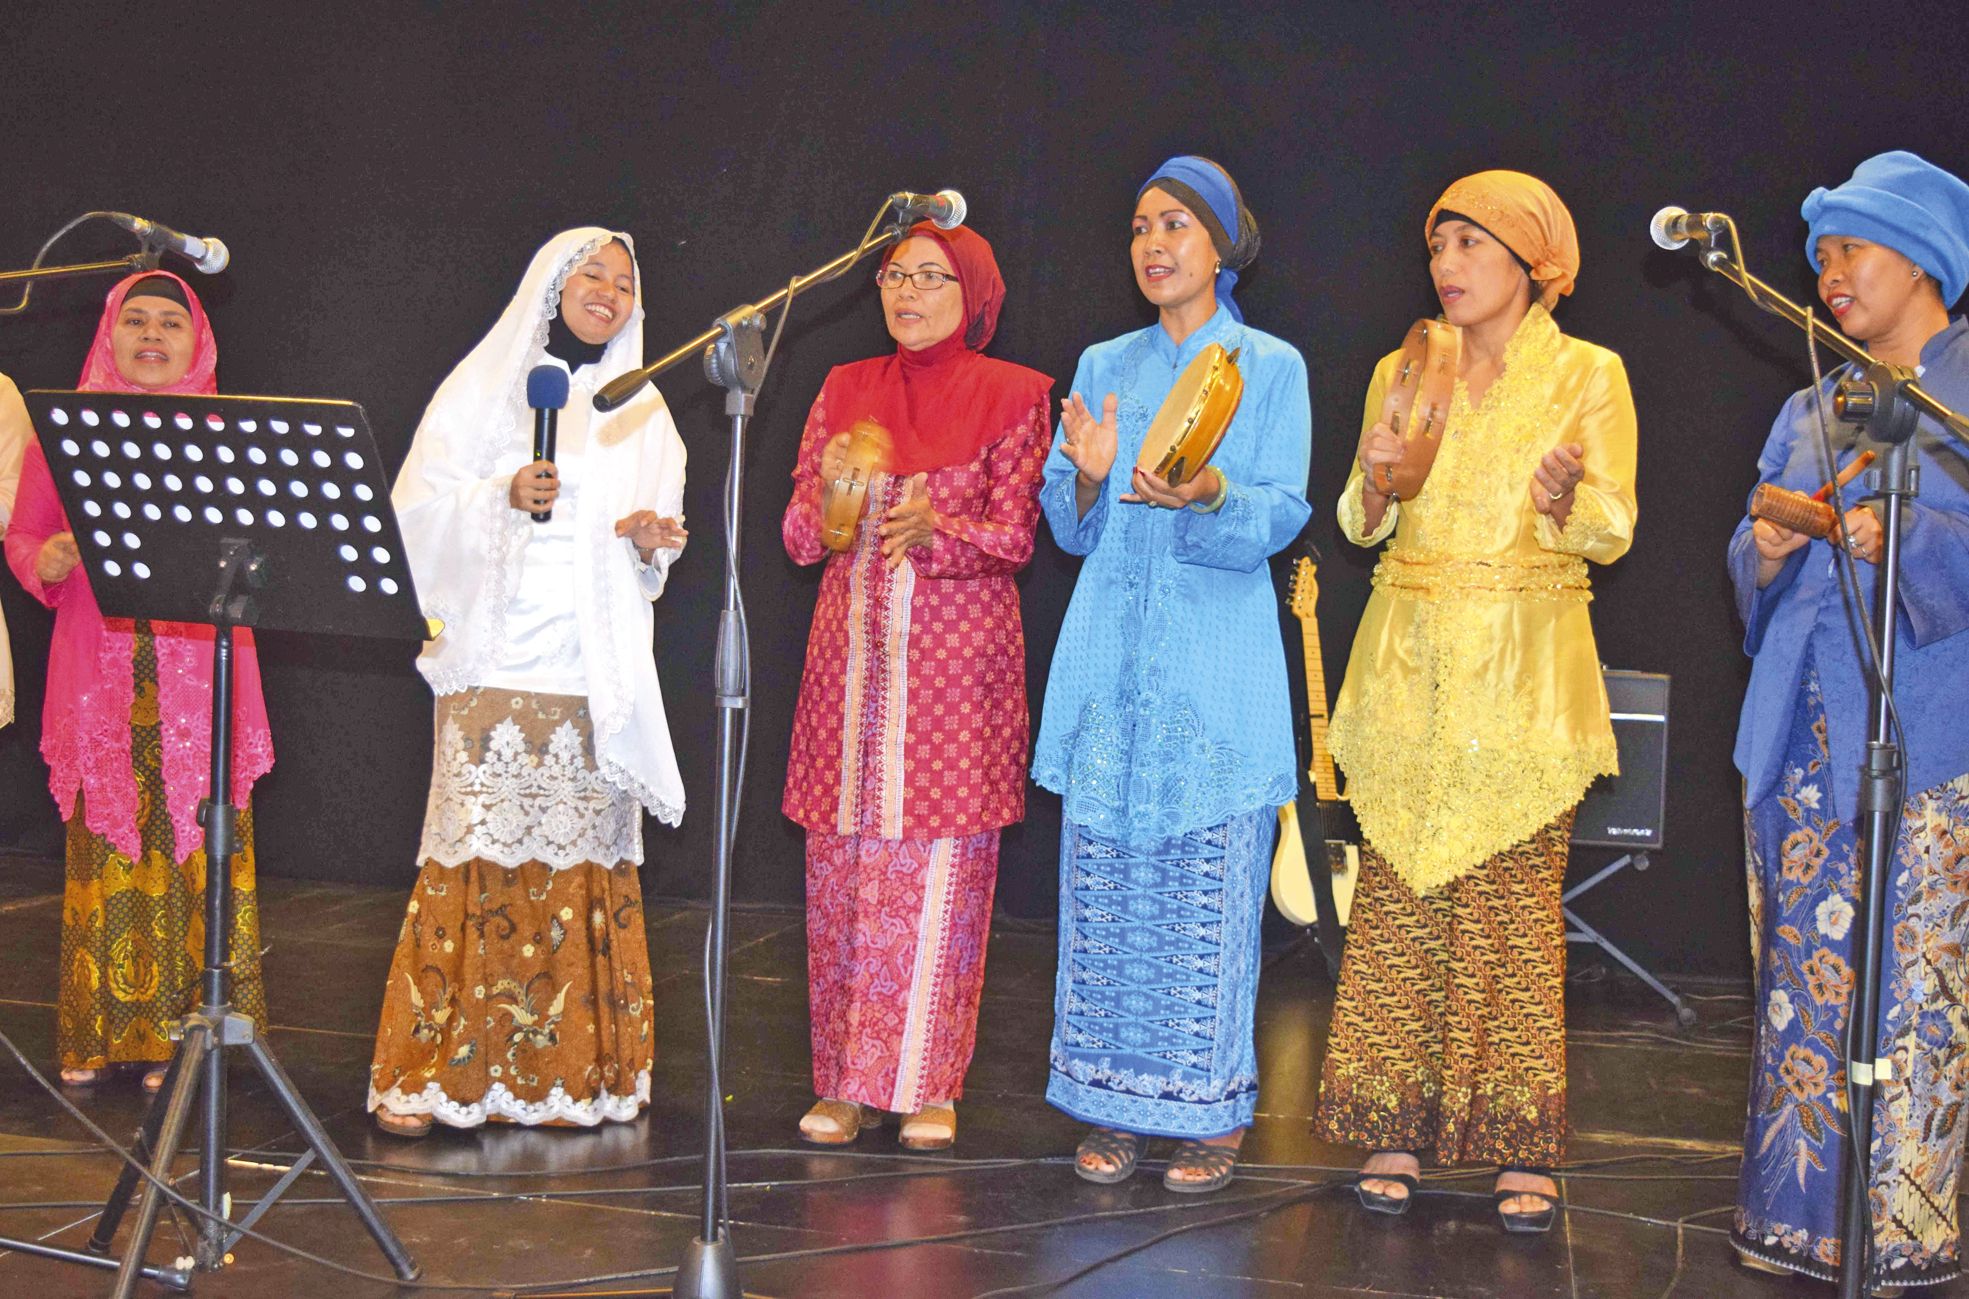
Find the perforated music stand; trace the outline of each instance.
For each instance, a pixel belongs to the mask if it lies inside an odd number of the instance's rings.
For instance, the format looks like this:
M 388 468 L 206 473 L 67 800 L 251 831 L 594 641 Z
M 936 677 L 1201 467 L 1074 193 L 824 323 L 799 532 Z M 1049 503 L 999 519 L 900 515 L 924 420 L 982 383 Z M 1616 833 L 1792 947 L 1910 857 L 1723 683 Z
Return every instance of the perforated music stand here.
M 313 1162 L 319 1161 L 400 1277 L 412 1281 L 420 1272 L 249 1018 L 229 1004 L 230 862 L 236 843 L 236 808 L 230 805 L 234 627 L 422 640 L 429 634 L 417 602 L 379 459 L 361 407 L 345 401 L 32 390 L 26 399 L 100 609 L 108 616 L 203 623 L 214 627 L 210 796 L 199 805 L 206 857 L 205 946 L 200 1005 L 171 1030 L 178 1041 L 159 1097 L 137 1134 L 137 1154 L 149 1160 L 150 1179 L 127 1165 L 103 1209 L 87 1253 L 60 1257 L 107 1268 L 109 1244 L 140 1179 L 145 1183 L 112 1294 L 127 1299 L 140 1275 L 183 1284 L 182 1265 L 161 1277 L 143 1262 L 197 1095 L 201 1141 L 195 1265 L 210 1271 Z M 244 1047 L 307 1147 L 236 1225 L 228 1222 L 225 1051 Z

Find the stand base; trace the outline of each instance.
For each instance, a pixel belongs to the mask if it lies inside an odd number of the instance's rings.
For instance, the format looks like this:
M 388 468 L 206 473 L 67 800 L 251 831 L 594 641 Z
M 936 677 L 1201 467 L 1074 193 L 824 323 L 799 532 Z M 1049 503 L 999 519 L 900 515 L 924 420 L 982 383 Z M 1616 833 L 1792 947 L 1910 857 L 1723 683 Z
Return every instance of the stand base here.
M 1650 864 L 1647 852 L 1624 854 L 1594 875 L 1565 892 L 1562 897 L 1562 913 L 1569 927 L 1565 937 L 1568 942 L 1587 943 L 1597 946 L 1673 1006 L 1678 1025 L 1687 1028 L 1697 1023 L 1697 1012 L 1684 999 L 1654 976 L 1608 938 L 1583 920 L 1568 904 L 1630 865 L 1636 870 L 1646 870 Z
M 13 1252 L 81 1265 L 109 1272 L 116 1272 L 121 1265 L 118 1260 L 99 1255 L 50 1246 L 44 1243 L 0 1237 L 0 1252 Z M 180 1294 L 191 1290 L 191 1272 L 186 1268 L 145 1265 L 139 1269 L 139 1276 Z
M 743 1292 L 737 1277 L 737 1260 L 728 1233 L 715 1242 L 708 1243 L 701 1238 L 693 1238 L 678 1269 L 671 1291 L 672 1299 L 743 1299 Z
M 171 1270 L 152 1267 L 144 1262 L 165 1199 L 158 1188 L 170 1180 L 175 1156 L 196 1124 L 206 1155 L 226 1149 L 224 1095 L 227 1048 L 244 1049 L 307 1148 L 291 1168 L 237 1225 L 224 1222 L 225 1199 L 202 1205 L 208 1216 L 197 1224 L 196 1257 L 201 1270 L 222 1267 L 228 1252 L 309 1166 L 319 1165 L 357 1216 L 400 1279 L 413 1282 L 421 1270 L 397 1238 L 263 1038 L 256 1035 L 252 1020 L 221 1005 L 204 1007 L 187 1017 L 162 1090 L 136 1139 L 136 1155 L 148 1154 L 149 1178 L 127 1165 L 105 1204 L 89 1246 L 92 1254 L 68 1260 L 116 1269 L 112 1299 L 130 1299 L 139 1277 L 171 1284 Z M 136 1215 L 120 1263 L 106 1258 L 112 1238 L 134 1194 L 137 1198 Z M 201 1086 L 210 1073 L 221 1104 L 194 1118 L 194 1105 L 211 1099 Z

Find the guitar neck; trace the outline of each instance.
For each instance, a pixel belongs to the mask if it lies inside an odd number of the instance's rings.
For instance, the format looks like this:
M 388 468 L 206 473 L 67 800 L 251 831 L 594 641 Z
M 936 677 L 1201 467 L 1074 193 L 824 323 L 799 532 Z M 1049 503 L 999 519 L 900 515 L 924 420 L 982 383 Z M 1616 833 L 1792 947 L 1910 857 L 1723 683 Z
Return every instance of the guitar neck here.
M 1337 776 L 1328 743 L 1329 715 L 1317 621 L 1314 611 L 1300 617 L 1312 755 L 1310 774 L 1319 797 L 1329 800 L 1340 799 Z

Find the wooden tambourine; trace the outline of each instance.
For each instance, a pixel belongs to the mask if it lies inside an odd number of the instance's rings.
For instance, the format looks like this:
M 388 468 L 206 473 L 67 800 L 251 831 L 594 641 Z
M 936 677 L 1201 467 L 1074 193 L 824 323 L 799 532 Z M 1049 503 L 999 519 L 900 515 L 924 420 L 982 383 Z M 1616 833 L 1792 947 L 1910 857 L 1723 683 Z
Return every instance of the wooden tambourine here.
M 1401 460 L 1393 466 L 1378 466 L 1374 488 L 1397 500 L 1413 500 L 1420 492 L 1430 472 L 1446 427 L 1460 361 L 1460 331 L 1444 321 L 1425 319 L 1418 320 L 1407 334 L 1381 413 L 1381 420 L 1408 442 Z
M 1172 487 L 1180 486 L 1200 473 L 1220 445 L 1239 404 L 1245 384 L 1235 362 L 1241 350 L 1228 352 L 1220 345 L 1212 342 L 1204 347 L 1181 374 L 1149 426 L 1136 466 L 1161 478 Z
M 823 544 L 831 551 L 844 552 L 853 549 L 859 524 L 864 513 L 869 485 L 876 474 L 887 472 L 893 441 L 887 430 L 873 419 L 863 418 L 849 428 L 850 439 L 838 477 L 825 483 L 821 506 Z

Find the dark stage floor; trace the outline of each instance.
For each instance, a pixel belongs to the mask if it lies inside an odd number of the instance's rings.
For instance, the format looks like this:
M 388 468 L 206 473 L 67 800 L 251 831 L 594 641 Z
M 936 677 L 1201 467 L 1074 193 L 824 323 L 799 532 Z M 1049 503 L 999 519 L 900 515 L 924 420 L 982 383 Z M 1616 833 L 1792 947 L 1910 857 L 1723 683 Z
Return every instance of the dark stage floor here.
M 789 1148 L 808 1095 L 802 920 L 796 913 L 744 913 L 735 920 L 729 1077 L 734 1229 L 752 1294 L 896 1299 L 1055 1292 L 1075 1296 L 1566 1296 L 1783 1296 L 1830 1293 L 1828 1288 L 1739 1274 L 1719 1234 L 1734 1182 L 1744 1087 L 1746 1002 L 1718 989 L 1693 1033 L 1676 1034 L 1667 1007 L 1628 982 L 1585 983 L 1572 996 L 1573 1173 L 1562 1182 L 1569 1209 L 1548 1237 L 1506 1239 L 1496 1227 L 1485 1178 L 1437 1182 L 1404 1219 L 1368 1218 L 1345 1189 L 1320 1184 L 1350 1156 L 1307 1135 L 1331 991 L 1308 949 L 1279 956 L 1265 976 L 1258 1023 L 1264 1100 L 1240 1179 L 1214 1198 L 1168 1195 L 1151 1175 L 1111 1189 L 1082 1184 L 1065 1165 L 1079 1128 L 1041 1102 L 1055 954 L 1051 932 L 994 932 L 979 1045 L 954 1155 L 902 1158 L 889 1127 L 846 1156 Z M 643 1121 L 598 1133 L 498 1130 L 404 1143 L 376 1134 L 361 1112 L 370 1041 L 403 898 L 397 891 L 270 882 L 262 893 L 274 1046 L 349 1158 L 355 1161 L 429 1279 L 470 1294 L 672 1264 L 696 1228 L 703 911 L 659 907 L 651 913 L 660 1031 L 655 1104 Z M 0 1200 L 53 1205 L 0 1212 L 0 1234 L 79 1244 L 116 1169 L 11 1061 L 0 1061 Z M 59 871 L 17 859 L 0 869 L 0 1027 L 51 1072 Z M 381 1297 L 415 1290 L 337 1274 L 246 1240 L 229 1270 L 196 1278 L 195 1295 Z M 234 1196 L 249 1199 L 296 1143 L 256 1079 L 236 1070 Z M 272 1236 L 374 1274 L 388 1269 L 345 1207 L 283 1203 L 262 1224 Z M 17 1255 L 0 1256 L 0 1294 L 40 1299 L 107 1293 L 108 1276 Z M 135 1079 L 116 1079 L 81 1101 L 88 1114 L 124 1138 L 140 1113 Z M 1137 1251 L 1053 1292 L 1047 1285 L 1132 1246 Z M 326 1197 L 325 1178 L 307 1174 L 295 1195 Z M 167 1223 L 154 1253 L 162 1261 L 180 1248 Z M 621 1282 L 584 1293 L 629 1293 Z

